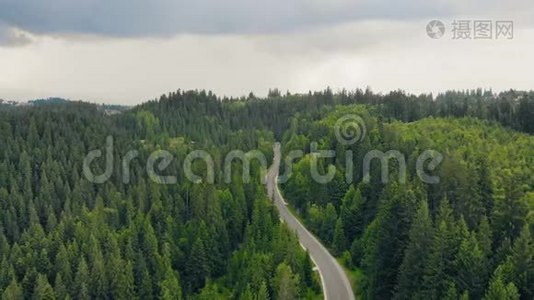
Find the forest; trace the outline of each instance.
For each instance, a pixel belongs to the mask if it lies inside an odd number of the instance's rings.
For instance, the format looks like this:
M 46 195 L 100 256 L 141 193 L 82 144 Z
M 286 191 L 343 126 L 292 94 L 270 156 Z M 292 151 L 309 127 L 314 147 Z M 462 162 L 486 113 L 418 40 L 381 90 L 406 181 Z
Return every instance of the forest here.
M 410 95 L 398 90 L 384 95 L 367 90 L 310 92 L 306 94 L 285 94 L 274 88 L 265 99 L 252 94 L 239 98 L 219 97 L 209 91 L 177 91 L 111 115 L 96 104 L 70 101 L 24 106 L 0 105 L 0 296 L 8 299 L 321 299 L 321 284 L 309 255 L 300 246 L 297 238 L 280 219 L 262 184 L 262 167 L 258 162 L 251 165 L 252 180 L 244 183 L 236 160 L 230 184 L 223 180 L 224 156 L 232 150 L 259 150 L 271 160 L 273 142 L 281 141 L 283 153 L 301 149 L 306 155 L 292 163 L 293 174 L 280 188 L 305 225 L 357 276 L 356 296 L 365 299 L 532 299 L 534 295 L 534 136 L 534 92 L 512 91 L 497 93 L 481 90 L 448 92 L 440 95 Z M 407 159 L 407 182 L 396 182 L 399 165 L 392 164 L 391 181 L 382 183 L 377 164 L 372 164 L 370 183 L 363 180 L 360 163 L 368 150 L 399 150 Z M 101 185 L 93 183 L 83 176 L 83 159 L 89 151 L 104 148 L 108 135 L 114 138 L 112 178 Z M 337 176 L 325 185 L 313 181 L 309 170 L 314 150 L 310 146 L 314 141 L 320 149 L 332 149 L 339 153 L 354 151 L 353 182 L 345 182 L 346 164 L 343 154 L 320 162 L 321 172 L 335 166 Z M 203 149 L 215 159 L 215 183 L 191 182 L 184 176 L 183 162 L 188 152 Z M 349 113 L 363 117 L 367 135 L 353 146 L 339 143 L 334 132 L 336 120 Z M 176 185 L 153 183 L 144 168 L 151 153 L 164 149 L 176 158 L 164 172 L 178 176 Z M 435 174 L 441 179 L 437 185 L 418 181 L 415 158 L 423 149 L 434 149 L 445 156 Z M 120 157 L 131 150 L 139 150 L 139 157 L 131 162 L 130 180 L 125 184 Z M 192 165 L 197 174 L 206 174 L 206 167 L 201 163 Z M 95 170 L 104 171 L 104 160 L 97 160 Z

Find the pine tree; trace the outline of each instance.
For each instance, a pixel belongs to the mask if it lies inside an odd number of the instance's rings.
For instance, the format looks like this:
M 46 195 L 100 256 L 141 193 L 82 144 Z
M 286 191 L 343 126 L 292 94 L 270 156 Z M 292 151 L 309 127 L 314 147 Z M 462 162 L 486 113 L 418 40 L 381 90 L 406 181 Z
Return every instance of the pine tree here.
M 89 272 L 87 264 L 83 256 L 80 260 L 76 274 L 73 287 L 71 294 L 76 295 L 78 299 L 89 299 L 89 293 L 88 284 L 90 281 Z
M 454 225 L 452 216 L 452 212 L 446 199 L 441 202 L 438 215 L 436 219 L 437 227 L 434 231 L 434 236 L 431 243 L 424 272 L 424 283 L 423 288 L 425 296 L 432 299 L 441 298 L 444 292 L 450 290 L 450 283 L 449 278 L 454 275 L 455 237 Z
M 54 290 L 57 297 L 57 299 L 65 299 L 68 295 L 67 287 L 66 286 L 61 276 L 61 273 L 57 273 L 54 285 Z
M 379 208 L 377 216 L 367 228 L 363 241 L 365 245 L 364 252 L 363 265 L 366 276 L 363 284 L 366 286 L 366 293 L 368 298 L 389 298 L 397 283 L 398 269 L 402 263 L 402 256 L 404 245 L 408 235 L 416 200 L 415 196 L 412 190 L 406 187 L 400 188 L 396 182 L 392 182 L 388 186 L 382 196 L 382 203 Z
M 112 262 L 110 267 L 115 269 L 110 270 L 110 285 L 111 293 L 114 298 L 121 299 L 131 299 L 134 295 L 134 289 L 135 285 L 134 281 L 132 263 L 128 261 L 123 260 L 118 257 L 114 257 L 116 258 L 112 258 Z
M 22 288 L 17 282 L 14 278 L 3 292 L 2 295 L 2 300 L 23 299 L 23 292 Z
M 12 266 L 8 261 L 4 255 L 0 263 L 0 289 L 4 288 L 10 284 L 12 280 L 16 276 Z M 4 252 L 2 253 L 8 253 L 6 252 L 8 251 Z
M 346 248 L 346 240 L 343 228 L 343 224 L 341 218 L 338 218 L 335 228 L 332 246 L 334 251 L 333 251 L 335 255 L 341 255 Z
M 206 256 L 206 250 L 203 241 L 198 238 L 193 242 L 190 258 L 187 260 L 186 265 L 187 282 L 189 283 L 192 291 L 196 291 L 204 285 L 207 277 L 209 273 L 208 264 Z
M 336 225 L 338 219 L 335 207 L 330 203 L 328 203 L 324 212 L 323 223 L 322 221 L 321 230 L 321 236 L 324 240 L 329 241 L 333 241 L 334 234 Z
M 46 275 L 38 274 L 37 279 L 35 287 L 33 294 L 33 299 L 40 300 L 55 300 L 56 298 L 54 291 L 52 287 L 49 283 L 47 278 Z
M 251 290 L 250 285 L 247 285 L 247 286 L 243 292 L 241 294 L 239 298 L 239 300 L 254 300 L 254 296 Z
M 532 298 L 534 294 L 534 243 L 529 228 L 525 225 L 518 239 L 516 239 L 513 245 L 511 257 L 510 257 L 513 270 L 513 280 L 521 295 L 526 298 Z
M 528 212 L 528 207 L 521 196 L 522 194 L 522 186 L 515 183 L 516 179 L 514 175 L 511 174 L 510 170 L 504 170 L 499 176 L 502 181 L 502 185 L 496 189 L 494 194 L 495 204 L 492 214 L 492 223 L 494 227 L 494 231 L 497 236 L 497 240 L 501 241 L 505 238 L 509 238 L 512 240 L 519 235 L 521 230 L 525 224 L 526 217 Z
M 355 189 L 352 184 L 349 189 L 343 198 L 342 205 L 340 209 L 340 217 L 344 226 L 344 231 L 346 235 L 348 242 L 352 243 L 356 238 L 360 238 L 364 230 L 363 209 L 364 203 L 359 189 Z
M 476 235 L 477 237 L 478 243 L 480 246 L 481 251 L 483 252 L 486 257 L 490 257 L 492 253 L 492 239 L 493 241 L 491 229 L 489 225 L 488 219 L 484 216 L 481 221 L 477 229 Z
M 484 297 L 485 300 L 519 300 L 519 295 L 518 291 L 516 287 L 513 283 L 505 283 L 503 280 L 502 268 L 503 267 L 499 266 L 494 273 Z
M 456 286 L 453 282 L 449 282 L 446 284 L 447 288 L 443 294 L 442 300 L 455 300 L 459 299 L 458 290 L 457 292 Z
M 138 294 L 141 299 L 154 299 L 154 296 L 152 283 L 152 279 L 147 269 L 144 269 L 141 274 L 141 281 L 137 286 L 138 290 Z
M 400 266 L 396 297 L 403 299 L 414 298 L 423 285 L 425 267 L 427 263 L 427 258 L 430 246 L 432 242 L 432 221 L 429 214 L 427 201 L 422 201 L 410 229 L 409 236 L 409 243 L 405 252 L 402 265 Z
M 35 269 L 35 267 L 32 267 L 28 270 L 27 270 L 22 281 L 22 287 L 24 295 L 22 296 L 26 299 L 29 299 L 33 297 L 33 293 L 35 289 L 36 284 L 38 275 L 38 273 Z
M 313 264 L 309 255 L 307 251 L 304 257 L 302 269 L 302 275 L 303 273 L 302 279 L 303 283 L 308 287 L 316 288 L 316 284 L 313 275 Z
M 468 291 L 470 296 L 477 299 L 482 296 L 487 276 L 487 269 L 488 265 L 487 261 L 479 247 L 475 235 L 471 234 L 469 238 L 465 238 L 462 242 L 458 253 L 455 262 L 457 273 L 456 279 L 457 285 L 460 290 Z
M 263 280 L 255 296 L 255 300 L 268 300 L 270 299 L 268 289 L 266 284 Z
M 66 249 L 64 245 L 60 245 L 60 246 L 55 258 L 55 261 L 53 266 L 56 274 L 61 274 L 61 278 L 63 282 L 64 281 L 66 286 L 69 286 L 72 281 L 72 271 L 71 266 L 69 260 L 69 256 Z
M 93 235 L 92 240 L 93 240 L 91 252 L 92 260 L 91 276 L 91 280 L 89 284 L 92 297 L 95 298 L 103 298 L 105 297 L 108 286 L 106 275 L 103 256 L 97 241 Z
M 285 300 L 292 300 L 298 298 L 298 292 L 299 280 L 298 275 L 294 275 L 290 267 L 287 264 L 283 263 L 277 267 L 273 280 L 274 287 L 276 299 Z
M 180 284 L 176 273 L 168 266 L 165 273 L 165 277 L 161 285 L 161 298 L 165 300 L 177 300 L 182 299 L 182 293 Z

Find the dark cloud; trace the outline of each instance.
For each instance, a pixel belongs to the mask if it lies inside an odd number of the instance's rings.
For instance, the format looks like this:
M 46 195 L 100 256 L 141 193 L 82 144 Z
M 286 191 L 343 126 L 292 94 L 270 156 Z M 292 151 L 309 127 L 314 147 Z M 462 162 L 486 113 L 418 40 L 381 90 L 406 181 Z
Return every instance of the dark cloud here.
M 0 45 L 19 46 L 25 45 L 31 42 L 31 40 L 25 33 L 10 27 L 0 25 Z
M 407 19 L 451 14 L 452 8 L 440 1 L 411 0 L 407 1 L 365 0 L 238 0 L 192 0 L 188 1 L 178 0 L 56 0 L 52 1 L 42 0 L 0 0 L 0 22 L 35 34 L 86 34 L 119 37 L 162 36 L 184 33 L 196 34 L 257 33 L 281 33 L 316 26 L 327 25 L 371 18 Z

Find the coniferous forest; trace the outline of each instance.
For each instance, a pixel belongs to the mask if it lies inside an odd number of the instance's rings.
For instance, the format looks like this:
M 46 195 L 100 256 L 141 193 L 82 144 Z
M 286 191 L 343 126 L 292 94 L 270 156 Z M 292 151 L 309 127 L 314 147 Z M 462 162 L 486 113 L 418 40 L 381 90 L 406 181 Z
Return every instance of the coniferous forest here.
M 177 91 L 110 115 L 108 107 L 83 102 L 42 100 L 27 106 L 0 105 L 0 296 L 7 299 L 321 299 L 321 281 L 307 252 L 300 246 L 296 235 L 281 221 L 262 183 L 265 171 L 256 159 L 250 166 L 251 180 L 242 179 L 242 162 L 234 161 L 230 181 L 225 180 L 225 155 L 234 150 L 260 150 L 271 164 L 274 142 L 281 141 L 283 154 L 302 149 L 303 156 L 292 161 L 283 161 L 282 168 L 293 168 L 292 176 L 279 187 L 300 219 L 342 263 L 351 276 L 357 298 L 368 299 L 534 299 L 534 92 L 512 91 L 496 94 L 490 91 L 453 91 L 438 95 L 410 95 L 398 90 L 385 95 L 366 90 L 310 92 L 306 94 L 283 93 L 275 88 L 265 97 L 222 98 L 205 91 Z M 102 183 L 93 183 L 84 176 L 83 167 L 85 155 L 96 149 L 105 150 L 107 137 L 113 137 L 111 178 Z M 380 165 L 373 160 L 368 179 L 362 170 L 366 152 L 396 150 L 406 158 L 406 180 L 398 180 L 403 164 L 391 160 L 388 179 L 381 181 Z M 365 123 L 365 134 L 356 144 L 340 144 L 335 132 L 336 122 L 345 115 L 359 115 Z M 175 157 L 161 173 L 177 177 L 174 184 L 155 182 L 145 169 L 152 153 L 166 150 Z M 426 148 L 442 153 L 443 160 L 431 173 L 439 178 L 438 184 L 419 181 L 417 157 Z M 183 169 L 187 153 L 202 149 L 214 159 L 213 183 L 206 179 L 210 174 L 202 160 L 193 162 L 192 167 L 204 180 L 190 181 Z M 319 174 L 335 168 L 335 177 L 324 185 L 313 180 L 310 170 L 317 150 L 333 150 L 337 155 L 319 161 Z M 92 164 L 94 173 L 105 173 L 107 160 L 105 154 Z M 130 162 L 127 179 L 123 159 L 133 149 L 137 155 Z M 346 161 L 346 151 L 353 153 L 352 165 Z

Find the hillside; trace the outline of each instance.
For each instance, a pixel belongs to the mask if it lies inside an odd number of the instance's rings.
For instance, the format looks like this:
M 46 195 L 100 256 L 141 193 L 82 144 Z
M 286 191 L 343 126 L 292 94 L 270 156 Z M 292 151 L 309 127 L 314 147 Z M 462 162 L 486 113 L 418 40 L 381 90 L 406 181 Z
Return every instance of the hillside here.
M 407 95 L 399 91 L 384 95 L 360 91 L 334 93 L 329 89 L 319 92 L 295 95 L 274 92 L 267 98 L 224 99 L 205 91 L 178 91 L 111 115 L 103 105 L 67 101 L 48 105 L 0 106 L 0 294 L 7 299 L 31 298 L 118 299 L 313 299 L 321 296 L 320 280 L 307 253 L 300 246 L 296 236 L 281 221 L 263 186 L 264 166 L 271 164 L 273 142 L 282 141 L 283 156 L 300 149 L 306 155 L 293 161 L 293 176 L 281 183 L 285 196 L 309 228 L 351 269 L 364 274 L 358 283 L 358 293 L 368 298 L 458 297 L 465 294 L 473 299 L 506 297 L 528 299 L 532 296 L 534 210 L 532 113 L 533 93 L 513 91 L 497 95 L 480 92 L 453 92 L 435 97 Z M 371 163 L 369 182 L 364 182 L 363 163 L 365 155 L 371 150 L 397 150 L 406 157 L 406 182 L 398 183 L 402 164 L 392 161 L 387 184 L 381 181 L 379 164 Z M 437 185 L 420 182 L 416 162 L 421 152 L 429 148 L 441 153 L 445 159 L 427 174 L 441 178 Z M 336 133 L 339 119 L 356 115 L 362 119 L 366 131 L 354 144 L 341 143 Z M 310 150 L 335 150 L 335 157 L 317 160 L 319 175 L 335 166 L 337 170 L 331 182 L 314 181 L 308 169 L 314 158 Z M 229 158 L 257 149 L 244 177 L 245 160 Z M 353 151 L 352 181 L 346 181 L 347 166 L 346 152 Z M 281 174 L 289 165 L 282 159 Z
M 397 121 L 385 123 L 375 107 L 341 106 L 321 120 L 311 122 L 305 119 L 296 120 L 294 130 L 285 137 L 286 153 L 317 142 L 317 150 L 334 150 L 335 157 L 320 160 L 317 166 L 321 175 L 335 167 L 335 175 L 326 185 L 319 185 L 310 170 L 314 163 L 316 154 L 308 154 L 293 163 L 294 173 L 282 187 L 286 196 L 308 225 L 351 268 L 357 268 L 363 271 L 361 296 L 368 299 L 405 298 L 457 298 L 464 294 L 475 300 L 497 294 L 528 299 L 532 292 L 532 232 L 534 228 L 534 176 L 532 169 L 534 154 L 534 137 L 507 129 L 496 124 L 471 118 L 427 118 L 407 123 Z M 359 128 L 365 130 L 358 142 L 345 146 L 336 134 L 336 121 L 347 115 L 357 115 L 363 118 Z M 425 164 L 418 166 L 417 161 L 426 150 L 434 151 L 433 157 L 442 156 L 442 161 L 433 169 L 425 169 Z M 378 150 L 382 154 L 396 150 L 381 163 L 378 155 L 372 162 L 368 180 L 365 175 L 366 155 Z M 439 182 L 429 182 L 422 179 L 420 171 L 437 177 Z M 344 179 L 348 171 L 353 179 L 351 184 Z M 352 163 L 347 163 L 347 151 L 352 153 Z M 406 172 L 401 166 L 406 165 Z

